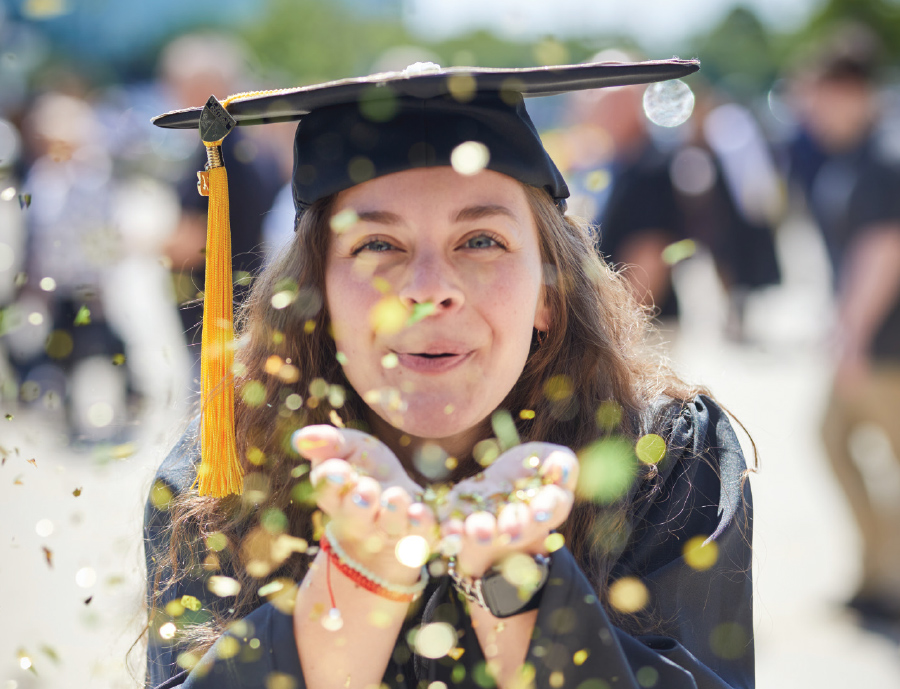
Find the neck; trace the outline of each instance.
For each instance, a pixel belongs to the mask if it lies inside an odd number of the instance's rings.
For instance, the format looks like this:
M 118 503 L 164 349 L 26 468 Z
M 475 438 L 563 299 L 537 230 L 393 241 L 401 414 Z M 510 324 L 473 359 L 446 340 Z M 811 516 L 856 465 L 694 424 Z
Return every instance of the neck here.
M 376 414 L 371 413 L 369 423 L 374 435 L 393 451 L 412 478 L 421 485 L 450 482 L 454 483 L 478 472 L 481 468 L 474 460 L 472 455 L 475 444 L 492 436 L 489 420 L 457 434 L 440 438 L 428 438 L 411 435 L 395 427 Z

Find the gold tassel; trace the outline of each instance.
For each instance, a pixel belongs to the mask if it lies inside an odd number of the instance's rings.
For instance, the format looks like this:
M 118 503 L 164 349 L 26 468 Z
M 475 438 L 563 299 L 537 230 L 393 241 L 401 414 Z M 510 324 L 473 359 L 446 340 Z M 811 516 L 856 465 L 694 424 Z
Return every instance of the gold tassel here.
M 201 121 L 201 137 L 206 147 L 209 161 L 205 172 L 198 173 L 200 194 L 206 188 L 209 198 L 201 359 L 201 461 L 198 472 L 199 495 L 218 497 L 243 493 L 243 470 L 237 454 L 234 427 L 234 382 L 233 295 L 228 184 L 226 171 L 222 163 L 220 143 L 235 123 L 217 100 L 211 97 L 204 112 L 209 110 L 217 128 Z M 219 138 L 210 142 L 211 134 Z

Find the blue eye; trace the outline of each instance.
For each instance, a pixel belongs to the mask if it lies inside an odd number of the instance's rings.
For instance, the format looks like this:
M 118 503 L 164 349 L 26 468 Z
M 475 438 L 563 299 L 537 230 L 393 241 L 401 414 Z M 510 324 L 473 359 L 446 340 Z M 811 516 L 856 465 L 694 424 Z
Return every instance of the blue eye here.
M 382 252 L 390 251 L 394 248 L 392 244 L 384 240 L 376 239 L 367 242 L 354 250 L 353 255 L 355 255 L 363 251 Z
M 479 249 L 492 248 L 500 245 L 498 241 L 489 235 L 478 235 L 467 240 L 465 244 L 466 248 Z

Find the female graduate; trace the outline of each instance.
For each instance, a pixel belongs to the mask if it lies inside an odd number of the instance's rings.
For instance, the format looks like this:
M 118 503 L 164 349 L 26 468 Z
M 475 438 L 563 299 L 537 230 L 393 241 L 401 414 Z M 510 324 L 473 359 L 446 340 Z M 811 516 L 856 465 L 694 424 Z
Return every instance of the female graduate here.
M 630 64 L 594 64 L 526 70 L 485 70 L 418 65 L 403 72 L 286 91 L 249 94 L 156 118 L 158 126 L 199 127 L 211 159 L 200 185 L 211 194 L 201 414 L 160 468 L 148 502 L 145 523 L 150 608 L 149 686 L 224 687 L 662 687 L 753 687 L 749 493 L 741 450 L 727 418 L 711 399 L 679 381 L 645 346 L 648 322 L 622 279 L 597 256 L 590 227 L 565 214 L 566 184 L 545 150 L 523 105 L 524 96 L 676 78 L 697 70 L 696 62 L 672 60 Z M 296 240 L 258 278 L 242 311 L 236 344 L 230 343 L 226 184 L 218 146 L 233 126 L 299 118 L 295 144 Z

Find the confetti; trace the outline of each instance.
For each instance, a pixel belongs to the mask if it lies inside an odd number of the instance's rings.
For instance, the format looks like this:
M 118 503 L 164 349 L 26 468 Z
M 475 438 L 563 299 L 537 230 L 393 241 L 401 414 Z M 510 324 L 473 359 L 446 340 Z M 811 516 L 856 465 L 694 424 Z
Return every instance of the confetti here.
M 80 326 L 89 325 L 91 322 L 91 313 L 87 306 L 82 305 L 76 314 L 74 321 L 74 326 Z
M 180 600 L 180 602 L 185 608 L 195 612 L 199 611 L 202 607 L 201 602 L 196 597 L 189 595 L 184 595 Z
M 685 239 L 673 243 L 664 248 L 662 255 L 663 261 L 669 265 L 674 265 L 694 255 L 697 249 L 696 242 L 690 239 Z
M 36 459 L 34 458 L 26 460 L 26 461 L 36 468 Z
M 82 493 L 82 488 L 80 487 L 76 487 L 72 492 L 73 496 L 76 497 L 80 497 Z
M 421 656 L 433 659 L 442 658 L 455 648 L 457 640 L 457 634 L 453 627 L 445 622 L 437 622 L 424 625 L 416 631 L 413 644 L 416 651 Z
M 89 588 L 95 584 L 97 580 L 97 575 L 94 569 L 90 567 L 83 567 L 76 572 L 75 579 L 77 585 L 82 588 Z
M 409 535 L 399 540 L 395 547 L 395 555 L 398 561 L 404 565 L 411 568 L 419 568 L 427 561 L 431 553 L 430 548 L 427 542 L 423 537 L 416 535 Z
M 42 546 L 42 548 L 47 565 L 51 568 L 53 567 L 53 554 L 51 550 L 46 546 Z
M 93 595 L 91 595 L 84 600 L 84 605 L 90 605 L 93 599 Z
M 714 541 L 706 542 L 707 537 L 703 535 L 698 535 L 688 540 L 684 545 L 683 554 L 686 563 L 695 570 L 702 571 L 709 569 L 715 564 L 718 558 L 718 546 Z
M 471 176 L 476 174 L 486 168 L 490 159 L 490 151 L 483 143 L 475 141 L 468 141 L 462 143 L 455 147 L 451 153 L 450 159 L 451 165 L 456 172 L 462 175 Z
M 519 444 L 520 440 L 518 434 L 515 424 L 510 414 L 507 410 L 499 409 L 492 414 L 491 423 L 493 431 L 499 442 L 501 451 L 505 451 Z
M 358 214 L 352 209 L 345 209 L 331 217 L 330 223 L 330 228 L 337 234 L 342 234 L 355 225 L 359 219 Z
M 436 305 L 432 302 L 423 302 L 414 304 L 408 319 L 406 325 L 410 326 L 426 318 L 434 313 L 436 309 Z
M 32 195 L 29 193 L 18 194 L 20 209 L 25 209 L 31 206 L 32 199 Z
M 609 589 L 609 601 L 612 606 L 624 613 L 634 613 L 643 609 L 649 601 L 649 592 L 645 585 L 638 579 L 634 577 L 624 577 L 613 582 Z
M 656 434 L 646 434 L 639 439 L 636 444 L 635 452 L 639 460 L 646 464 L 656 464 L 664 458 L 666 451 L 666 445 L 664 439 L 660 436 Z
M 577 491 L 582 497 L 604 504 L 609 504 L 622 497 L 629 489 L 636 473 L 637 461 L 631 444 L 623 438 L 606 438 L 591 444 L 578 453 L 580 466 Z
M 731 622 L 723 622 L 715 627 L 710 635 L 710 646 L 715 654 L 721 658 L 728 660 L 734 660 L 743 656 L 747 651 L 750 645 L 750 638 L 748 632 L 739 624 Z
M 120 366 L 126 363 L 126 359 L 125 355 L 121 353 L 117 353 L 112 356 L 112 364 L 115 366 Z

